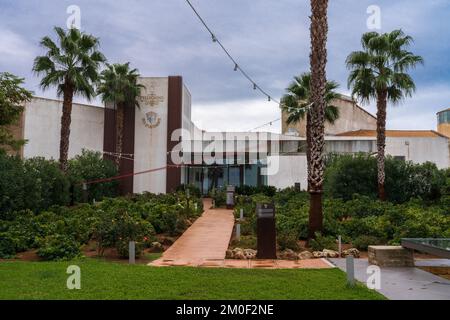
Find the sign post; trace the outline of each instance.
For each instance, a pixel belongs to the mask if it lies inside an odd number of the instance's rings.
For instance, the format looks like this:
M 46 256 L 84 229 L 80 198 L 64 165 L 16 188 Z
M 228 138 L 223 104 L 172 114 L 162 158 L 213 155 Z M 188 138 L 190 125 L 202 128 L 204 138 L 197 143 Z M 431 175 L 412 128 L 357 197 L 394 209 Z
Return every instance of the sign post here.
M 226 198 L 226 203 L 227 209 L 233 209 L 234 207 L 234 200 L 235 186 L 231 185 L 229 185 L 228 187 L 227 185 Z
M 275 217 L 275 208 L 273 204 L 257 204 L 256 212 L 257 218 L 257 259 L 277 259 L 276 250 L 276 240 Z

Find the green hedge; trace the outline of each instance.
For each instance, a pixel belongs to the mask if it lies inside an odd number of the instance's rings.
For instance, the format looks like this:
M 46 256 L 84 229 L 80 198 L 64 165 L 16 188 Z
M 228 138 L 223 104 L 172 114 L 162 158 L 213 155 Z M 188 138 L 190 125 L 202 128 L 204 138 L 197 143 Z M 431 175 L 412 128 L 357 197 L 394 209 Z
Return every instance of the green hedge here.
M 388 157 L 387 156 L 385 164 L 386 179 L 385 184 L 386 192 L 388 200 L 395 203 L 403 203 L 408 201 L 413 198 L 420 198 L 426 201 L 434 201 L 440 198 L 444 191 L 448 186 L 449 175 L 447 172 L 447 183 L 446 180 L 446 172 L 437 168 L 435 164 L 429 162 L 422 164 L 416 164 Z M 365 154 L 359 154 L 355 155 L 333 155 L 329 156 L 325 173 L 325 181 L 324 188 L 327 195 L 334 198 L 341 198 L 345 200 L 350 200 L 356 194 L 364 195 L 373 198 L 377 198 L 377 166 L 375 157 Z
M 101 153 L 85 151 L 81 155 L 69 161 L 69 170 L 66 176 L 60 169 L 57 162 L 52 160 L 46 160 L 40 157 L 23 160 L 18 157 L 10 156 L 0 151 L 0 219 L 4 219 L 8 212 L 27 209 L 37 212 L 47 209 L 54 205 L 64 206 L 71 203 L 72 197 L 75 203 L 82 202 L 82 182 L 116 176 L 117 172 L 113 163 L 102 159 Z M 117 182 L 107 182 L 90 185 L 88 190 L 89 200 L 100 200 L 104 197 L 112 197 L 117 195 Z

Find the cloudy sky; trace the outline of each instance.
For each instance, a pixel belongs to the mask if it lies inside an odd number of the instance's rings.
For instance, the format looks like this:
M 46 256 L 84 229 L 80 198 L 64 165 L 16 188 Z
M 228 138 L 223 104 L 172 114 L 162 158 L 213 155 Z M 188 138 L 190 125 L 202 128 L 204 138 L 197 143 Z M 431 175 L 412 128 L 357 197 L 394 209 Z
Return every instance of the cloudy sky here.
M 101 39 L 101 49 L 111 62 L 131 62 L 143 76 L 182 75 L 193 97 L 193 118 L 199 127 L 208 130 L 247 130 L 280 117 L 279 108 L 252 89 L 251 84 L 238 73 L 233 71 L 233 65 L 209 36 L 184 0 L 70 0 L 0 0 L 0 71 L 9 71 L 26 79 L 26 86 L 40 96 L 55 97 L 54 91 L 42 92 L 38 86 L 39 79 L 31 72 L 33 58 L 43 52 L 38 44 L 43 35 L 53 35 L 52 26 L 66 26 L 68 5 L 78 5 L 81 10 L 81 26 L 83 31 L 93 34 Z M 450 0 L 331 0 L 329 9 L 328 78 L 340 82 L 342 93 L 348 93 L 346 81 L 348 73 L 343 62 L 349 53 L 360 48 L 360 35 L 367 31 L 367 9 L 371 4 L 381 7 L 381 32 L 401 28 L 416 39 L 412 51 L 425 57 L 425 65 L 412 72 L 418 88 L 416 94 L 399 106 L 390 108 L 388 115 L 388 129 L 436 129 L 436 112 L 450 106 Z M 293 76 L 309 70 L 309 0 L 191 0 L 194 5 L 218 37 L 240 64 L 256 82 L 276 99 L 280 98 Z M 275 123 L 264 130 L 279 131 L 279 123 Z M 374 105 L 367 105 L 367 109 L 374 113 Z

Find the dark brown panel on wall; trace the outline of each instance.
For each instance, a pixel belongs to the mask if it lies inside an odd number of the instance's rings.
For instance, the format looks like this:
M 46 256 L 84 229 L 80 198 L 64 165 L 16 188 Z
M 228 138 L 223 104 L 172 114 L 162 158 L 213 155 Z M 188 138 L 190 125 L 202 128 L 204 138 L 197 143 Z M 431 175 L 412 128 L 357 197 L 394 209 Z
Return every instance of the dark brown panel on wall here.
M 180 142 L 176 141 L 171 141 L 171 135 L 174 130 L 182 128 L 182 76 L 170 76 L 168 83 L 168 104 L 167 149 L 167 166 L 168 164 L 166 179 L 166 192 L 173 192 L 181 183 L 181 168 L 169 167 L 170 165 L 174 165 L 171 159 L 171 155 L 170 151 Z
M 121 175 L 125 175 L 129 174 L 134 173 L 134 161 L 129 159 L 134 159 L 134 156 L 129 155 L 134 155 L 135 141 L 135 115 L 136 107 L 126 107 L 124 112 L 123 141 L 122 153 L 127 154 L 126 158 L 121 158 L 120 173 Z M 134 180 L 132 175 L 121 180 L 120 187 L 121 194 L 125 195 L 128 194 L 133 193 L 133 188 Z
M 110 106 L 106 106 L 104 109 L 104 133 L 103 152 L 115 152 L 115 112 L 114 108 Z M 114 161 L 114 157 L 110 155 L 104 154 L 104 158 L 109 160 Z

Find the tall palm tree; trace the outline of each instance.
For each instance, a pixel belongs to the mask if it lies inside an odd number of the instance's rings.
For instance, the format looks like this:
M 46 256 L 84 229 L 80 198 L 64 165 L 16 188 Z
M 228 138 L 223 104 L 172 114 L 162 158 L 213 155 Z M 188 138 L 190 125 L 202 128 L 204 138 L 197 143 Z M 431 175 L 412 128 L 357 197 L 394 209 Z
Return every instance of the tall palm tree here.
M 120 155 L 123 149 L 123 138 L 124 116 L 125 108 L 130 108 L 139 107 L 139 103 L 137 98 L 140 94 L 141 90 L 144 86 L 137 83 L 138 79 L 140 75 L 137 69 L 130 69 L 130 63 L 126 63 L 124 64 L 108 64 L 106 69 L 101 74 L 97 92 L 104 103 L 112 103 L 116 111 L 116 119 L 115 123 L 116 127 L 116 154 L 115 161 L 118 169 L 120 165 Z
M 414 68 L 419 64 L 423 64 L 423 58 L 407 50 L 407 49 L 413 41 L 412 37 L 405 35 L 402 30 L 395 30 L 389 33 L 380 34 L 376 32 L 371 32 L 363 34 L 361 42 L 363 50 L 352 52 L 347 58 L 346 63 L 350 73 L 348 80 L 348 85 L 352 90 L 352 95 L 356 97 L 363 102 L 368 102 L 372 99 L 376 100 L 377 104 L 377 167 L 378 195 L 380 200 L 386 200 L 385 187 L 385 139 L 387 105 L 388 101 L 394 104 L 401 102 L 404 98 L 412 96 L 415 89 L 415 84 L 408 71 Z
M 327 52 L 326 43 L 327 45 L 328 23 L 327 16 L 328 0 L 311 0 L 311 7 L 312 11 L 310 31 L 311 45 L 310 63 L 311 71 L 311 79 L 310 83 L 311 93 L 311 100 L 312 106 L 310 110 L 311 121 L 310 125 L 311 129 L 310 137 L 311 141 L 310 159 L 308 177 L 310 197 L 309 222 L 308 236 L 310 239 L 314 237 L 316 232 L 322 230 L 323 226 L 323 212 L 322 203 L 324 172 L 324 129 L 326 102 L 325 98 L 326 94 L 327 81 L 326 76 Z
M 307 148 L 306 152 L 308 169 L 307 169 L 309 173 L 310 156 L 311 152 L 311 115 L 309 114 L 311 103 L 311 92 L 310 88 L 311 74 L 307 72 L 293 78 L 294 80 L 287 89 L 287 94 L 283 96 L 281 103 L 282 109 L 288 116 L 286 121 L 288 125 L 297 123 L 306 117 L 306 136 Z M 336 81 L 328 81 L 326 87 L 325 99 L 326 103 L 325 114 L 325 120 L 332 125 L 339 117 L 339 108 L 331 104 L 333 100 L 339 97 L 339 94 L 334 91 L 340 86 Z M 309 181 L 308 183 L 308 191 L 309 189 Z
M 41 39 L 40 45 L 47 50 L 46 55 L 36 57 L 34 61 L 33 71 L 43 76 L 40 82 L 41 89 L 46 90 L 51 87 L 56 87 L 58 96 L 63 96 L 63 107 L 61 120 L 60 151 L 59 159 L 61 169 L 66 173 L 69 145 L 72 105 L 74 95 L 81 95 L 89 100 L 95 96 L 94 84 L 98 79 L 98 71 L 100 67 L 106 60 L 103 54 L 98 50 L 99 44 L 99 40 L 91 35 L 85 34 L 74 28 L 67 31 L 55 26 L 54 30 L 57 35 L 57 44 L 48 36 Z

